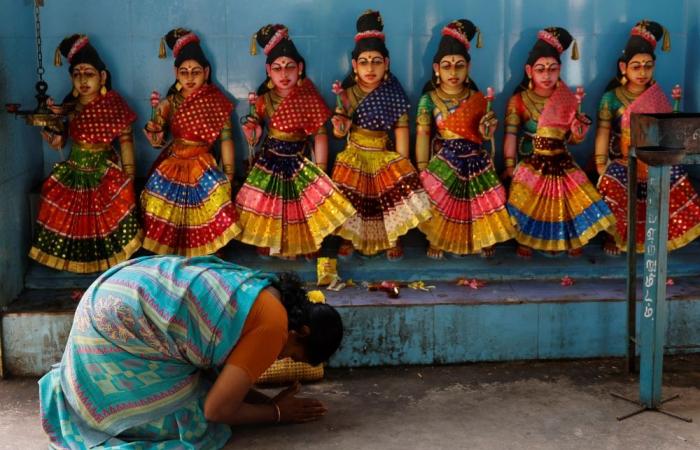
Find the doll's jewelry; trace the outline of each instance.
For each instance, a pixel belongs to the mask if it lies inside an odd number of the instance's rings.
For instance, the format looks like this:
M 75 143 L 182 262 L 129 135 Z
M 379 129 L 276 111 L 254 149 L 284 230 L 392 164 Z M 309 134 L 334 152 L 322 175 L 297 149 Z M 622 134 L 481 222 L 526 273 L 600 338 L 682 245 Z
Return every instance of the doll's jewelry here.
M 504 160 L 504 164 L 506 168 L 516 167 L 515 166 L 515 162 L 516 162 L 515 158 L 511 157 L 506 157 Z

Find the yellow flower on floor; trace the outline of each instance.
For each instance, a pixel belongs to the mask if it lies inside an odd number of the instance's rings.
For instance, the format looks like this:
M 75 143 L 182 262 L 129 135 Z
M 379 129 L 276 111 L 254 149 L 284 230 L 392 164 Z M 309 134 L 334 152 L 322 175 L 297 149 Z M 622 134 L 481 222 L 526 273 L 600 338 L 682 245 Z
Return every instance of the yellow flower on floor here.
M 313 290 L 308 292 L 307 291 L 307 296 L 308 300 L 312 303 L 325 303 L 325 296 L 323 292 L 319 290 Z

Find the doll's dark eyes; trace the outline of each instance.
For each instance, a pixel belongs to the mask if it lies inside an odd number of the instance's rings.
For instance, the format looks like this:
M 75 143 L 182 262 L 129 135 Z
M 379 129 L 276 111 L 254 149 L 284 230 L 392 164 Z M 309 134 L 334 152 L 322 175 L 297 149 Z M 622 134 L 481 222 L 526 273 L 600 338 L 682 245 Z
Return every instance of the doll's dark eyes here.
M 453 64 L 449 62 L 443 62 L 440 64 L 440 68 L 444 70 L 452 70 L 453 68 L 456 70 L 462 70 L 466 68 L 466 62 L 462 61 Z
M 553 64 L 548 66 L 538 65 L 534 66 L 533 71 L 537 74 L 551 73 L 555 73 L 559 71 L 559 65 L 555 64 Z
M 297 68 L 297 64 L 295 63 L 289 63 L 285 65 L 277 64 L 272 64 L 270 67 L 271 71 L 276 72 L 281 72 L 286 70 L 291 71 L 296 70 Z
M 373 66 L 379 66 L 384 64 L 384 58 L 378 57 L 376 57 L 370 60 L 369 60 L 365 58 L 359 58 L 357 61 L 358 65 L 362 67 L 367 67 L 371 64 Z
M 641 70 L 639 69 L 651 70 L 653 69 L 655 65 L 654 61 L 650 61 L 645 63 L 640 63 L 634 62 L 636 63 L 631 63 L 628 65 L 629 69 L 634 70 Z

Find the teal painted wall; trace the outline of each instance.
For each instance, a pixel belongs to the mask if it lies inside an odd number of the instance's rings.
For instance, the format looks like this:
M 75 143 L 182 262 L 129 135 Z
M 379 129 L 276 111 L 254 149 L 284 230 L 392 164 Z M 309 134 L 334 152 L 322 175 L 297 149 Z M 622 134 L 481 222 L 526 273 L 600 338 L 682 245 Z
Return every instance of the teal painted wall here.
M 42 175 L 42 147 L 38 134 L 22 122 L 0 111 L 0 306 L 9 303 L 23 288 L 23 277 L 27 264 L 26 254 L 30 239 L 30 217 L 27 194 Z M 28 1 L 4 2 L 0 19 L 0 103 L 4 104 L 22 99 L 26 102 L 33 99 L 36 64 L 32 4 Z
M 659 54 L 656 79 L 667 91 L 678 82 L 686 87 L 685 105 L 697 111 L 700 82 L 697 49 L 700 39 L 698 2 L 694 0 L 673 0 L 673 8 L 650 0 L 493 0 L 487 3 L 475 0 L 387 0 L 377 1 L 297 0 L 277 1 L 175 0 L 169 1 L 143 0 L 47 0 L 42 12 L 44 47 L 50 93 L 59 100 L 70 90 L 66 67 L 51 67 L 53 50 L 65 35 L 75 32 L 87 33 L 112 72 L 114 86 L 138 113 L 136 150 L 139 175 L 144 175 L 158 153 L 146 145 L 139 130 L 150 114 L 149 95 L 154 88 L 164 94 L 172 80 L 172 57 L 161 61 L 157 57 L 159 38 L 173 26 L 186 26 L 202 36 L 204 49 L 213 63 L 215 80 L 238 101 L 235 120 L 247 112 L 246 95 L 264 79 L 264 56 L 251 57 L 248 53 L 250 37 L 260 26 L 272 22 L 284 22 L 308 64 L 308 73 L 331 105 L 334 99 L 329 84 L 347 74 L 356 17 L 369 6 L 383 12 L 392 69 L 405 86 L 414 104 L 430 71 L 430 62 L 439 40 L 438 32 L 447 21 L 466 16 L 483 30 L 485 48 L 472 50 L 472 77 L 481 87 L 494 86 L 497 96 L 494 108 L 501 118 L 508 98 L 521 77 L 522 67 L 538 29 L 554 24 L 568 28 L 579 42 L 582 59 L 576 63 L 565 56 L 563 78 L 569 85 L 584 85 L 588 94 L 583 109 L 594 117 L 597 102 L 607 81 L 614 74 L 615 62 L 634 23 L 641 18 L 655 18 L 671 31 L 673 51 Z M 60 155 L 41 143 L 37 132 L 4 115 L 0 117 L 0 185 L 3 201 L 0 205 L 0 304 L 8 302 L 21 287 L 31 224 L 28 216 L 27 193 L 47 175 Z M 5 2 L 0 20 L 0 98 L 32 104 L 35 60 L 32 0 Z M 592 152 L 592 132 L 587 141 L 573 149 L 580 163 L 585 163 Z M 241 162 L 246 152 L 236 128 L 237 159 Z M 332 145 L 332 154 L 340 149 L 341 141 Z

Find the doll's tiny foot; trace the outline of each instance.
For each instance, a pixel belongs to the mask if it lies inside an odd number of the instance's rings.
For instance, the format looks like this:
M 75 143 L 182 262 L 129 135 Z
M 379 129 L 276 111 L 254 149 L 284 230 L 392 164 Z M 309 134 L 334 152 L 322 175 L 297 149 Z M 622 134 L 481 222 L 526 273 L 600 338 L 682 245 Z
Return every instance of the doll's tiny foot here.
M 391 248 L 386 251 L 386 257 L 388 261 L 397 261 L 403 258 L 404 255 L 402 247 L 400 245 L 396 245 L 396 246 Z
M 603 245 L 603 250 L 606 255 L 614 257 L 620 255 L 621 251 L 615 242 L 614 239 L 609 237 L 609 239 L 608 237 Z
M 482 258 L 493 258 L 495 255 L 495 246 L 489 246 L 491 247 L 486 247 L 481 249 L 480 256 Z
M 256 247 L 256 252 L 259 258 L 264 259 L 269 259 L 270 257 L 270 249 L 266 247 Z
M 520 245 L 516 248 L 516 255 L 519 257 L 526 259 L 531 259 L 532 257 L 533 252 L 531 248 L 526 246 Z
M 429 246 L 428 251 L 427 249 L 426 256 L 429 258 L 436 260 L 440 260 L 444 259 L 444 251 L 439 249 L 432 246 Z M 388 253 L 387 256 L 388 258 Z
M 304 255 L 305 260 L 309 262 L 312 262 L 318 258 L 320 253 L 319 251 L 315 251 L 317 252 L 308 253 Z
M 350 259 L 354 252 L 354 248 L 351 242 L 349 241 L 343 241 L 340 246 L 337 253 L 338 258 L 343 259 Z
M 569 249 L 567 252 L 569 257 L 574 258 L 580 257 L 582 254 L 583 253 L 582 248 L 577 248 L 575 249 Z

